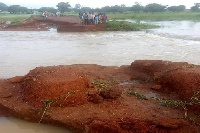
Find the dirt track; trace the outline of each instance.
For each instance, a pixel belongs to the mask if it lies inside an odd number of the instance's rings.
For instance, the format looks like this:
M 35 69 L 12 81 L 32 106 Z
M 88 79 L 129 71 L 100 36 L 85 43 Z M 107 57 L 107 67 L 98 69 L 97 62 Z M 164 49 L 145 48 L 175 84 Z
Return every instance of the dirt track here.
M 24 21 L 20 24 L 16 25 L 11 25 L 1 24 L 0 27 L 0 31 L 45 31 L 50 29 L 51 28 L 57 28 L 58 32 L 74 32 L 91 31 L 103 31 L 107 30 L 107 28 L 106 26 L 101 24 L 97 25 L 81 25 L 78 18 L 66 17 L 50 17 L 46 18 L 38 17 L 33 16 L 31 19 L 28 19 Z
M 14 77 L 10 79 L 4 79 L 0 80 L 0 99 L 1 115 L 12 116 L 30 121 L 46 123 L 65 127 L 79 133 L 85 132 L 90 133 L 103 133 L 107 132 L 112 133 L 147 133 L 163 132 L 184 133 L 196 133 L 200 131 L 199 120 L 200 105 L 184 105 L 179 101 L 185 101 L 190 102 L 195 93 L 199 91 L 200 75 L 200 70 L 199 66 L 195 66 L 187 63 L 178 63 L 163 61 L 148 61 L 135 61 L 130 66 L 112 67 L 108 67 L 96 65 L 75 65 L 61 66 L 39 67 L 30 71 L 27 75 L 20 77 Z M 195 98 L 200 98 L 200 95 L 196 93 Z

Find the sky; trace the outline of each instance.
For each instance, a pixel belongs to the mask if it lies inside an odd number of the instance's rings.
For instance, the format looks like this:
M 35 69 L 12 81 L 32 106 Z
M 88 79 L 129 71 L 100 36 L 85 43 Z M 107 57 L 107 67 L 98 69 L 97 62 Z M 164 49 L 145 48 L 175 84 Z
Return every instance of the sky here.
M 97 8 L 98 7 L 100 8 L 106 6 L 111 6 L 124 4 L 127 6 L 131 6 L 135 4 L 135 2 L 139 2 L 140 4 L 144 6 L 151 3 L 155 3 L 159 4 L 173 6 L 184 5 L 187 7 L 185 8 L 191 9 L 189 8 L 195 4 L 193 3 L 200 3 L 200 1 L 198 0 L 169 0 L 165 1 L 157 0 L 47 0 L 30 0 L 0 0 L 0 2 L 1 2 L 9 6 L 12 5 L 19 5 L 24 6 L 30 8 L 50 7 L 55 7 L 56 9 L 56 5 L 60 2 L 69 2 L 69 4 L 73 7 L 76 5 L 74 4 L 78 4 L 78 3 L 85 7 Z

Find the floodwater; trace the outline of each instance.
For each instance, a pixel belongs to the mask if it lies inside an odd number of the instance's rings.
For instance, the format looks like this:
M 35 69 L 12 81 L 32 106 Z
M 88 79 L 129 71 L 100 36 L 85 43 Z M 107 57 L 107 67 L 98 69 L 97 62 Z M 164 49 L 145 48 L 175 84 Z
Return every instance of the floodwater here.
M 160 25 L 161 27 L 157 29 L 146 30 L 137 32 L 80 32 L 58 33 L 54 28 L 49 31 L 0 31 L 0 78 L 9 78 L 15 76 L 25 75 L 32 69 L 39 66 L 59 65 L 82 64 L 96 64 L 109 66 L 112 65 L 118 66 L 125 65 L 130 65 L 135 60 L 142 60 L 146 59 L 151 60 L 163 60 L 183 62 L 187 62 L 195 64 L 200 64 L 200 22 L 180 21 L 166 21 L 162 22 L 150 22 L 152 23 Z M 24 126 L 22 128 L 14 129 L 11 123 L 18 125 L 21 121 L 13 120 L 3 118 L 5 119 L 0 119 L 0 124 L 9 124 L 7 127 L 3 125 L 1 128 L 2 130 L 3 126 L 5 131 L 14 133 L 23 132 L 27 124 L 19 124 Z M 47 129 L 36 128 L 37 132 L 46 133 Z M 34 123 L 30 133 L 35 131 Z M 29 133 L 27 130 L 26 133 Z
M 72 132 L 65 130 L 67 129 L 56 127 L 51 126 L 42 124 L 34 123 L 27 122 L 23 120 L 19 120 L 14 118 L 10 118 L 0 117 L 0 127 L 1 133 L 70 133 Z
M 40 66 L 58 65 L 81 64 L 91 64 L 108 65 L 106 66 L 114 65 L 118 66 L 131 64 L 135 60 L 149 59 L 150 60 L 157 60 L 182 61 L 200 65 L 200 22 L 180 21 L 166 21 L 162 22 L 154 22 L 162 27 L 161 28 L 136 32 L 84 32 L 76 33 L 72 32 L 68 33 L 58 33 L 54 28 L 49 31 L 43 31 L 39 32 L 35 31 L 0 31 L 0 78 L 8 78 L 10 77 L 24 75 L 34 68 Z

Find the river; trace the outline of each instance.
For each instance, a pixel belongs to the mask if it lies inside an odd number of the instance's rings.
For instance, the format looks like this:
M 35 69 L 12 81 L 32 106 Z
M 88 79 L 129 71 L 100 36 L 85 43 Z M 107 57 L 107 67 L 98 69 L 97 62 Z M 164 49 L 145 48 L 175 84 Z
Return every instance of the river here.
M 96 64 L 108 66 L 113 65 L 117 66 L 126 65 L 130 65 L 135 60 L 142 60 L 146 59 L 151 60 L 163 60 L 183 62 L 187 62 L 199 65 L 200 63 L 200 22 L 182 21 L 164 21 L 160 22 L 150 22 L 161 26 L 160 28 L 135 32 L 79 32 L 57 33 L 56 29 L 52 29 L 49 31 L 0 31 L 0 78 L 9 78 L 15 76 L 25 75 L 32 69 L 39 66 L 59 65 L 82 64 Z M 5 131 L 6 132 L 11 132 L 15 133 L 22 132 L 22 129 L 11 131 L 9 126 Z M 5 119 L 0 119 L 0 123 L 3 120 L 5 124 Z M 10 119 L 6 119 L 9 125 Z

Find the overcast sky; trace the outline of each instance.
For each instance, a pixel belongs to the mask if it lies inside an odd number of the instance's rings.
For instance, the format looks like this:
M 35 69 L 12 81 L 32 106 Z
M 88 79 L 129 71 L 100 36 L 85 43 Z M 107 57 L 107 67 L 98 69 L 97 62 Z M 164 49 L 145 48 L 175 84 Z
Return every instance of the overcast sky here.
M 185 5 L 187 9 L 194 5 L 194 3 L 200 3 L 200 1 L 198 0 L 167 0 L 163 1 L 159 0 L 50 0 L 46 1 L 42 0 L 5 0 L 0 0 L 0 2 L 4 3 L 9 6 L 12 5 L 19 5 L 24 6 L 30 8 L 50 7 L 56 7 L 56 5 L 60 2 L 69 2 L 72 7 L 74 7 L 74 5 L 79 3 L 80 4 L 83 6 L 91 7 L 94 8 L 98 7 L 100 8 L 106 6 L 111 6 L 125 4 L 126 6 L 130 6 L 134 5 L 135 2 L 139 2 L 140 4 L 144 6 L 151 3 L 156 3 L 164 5 L 174 6 L 181 5 Z

